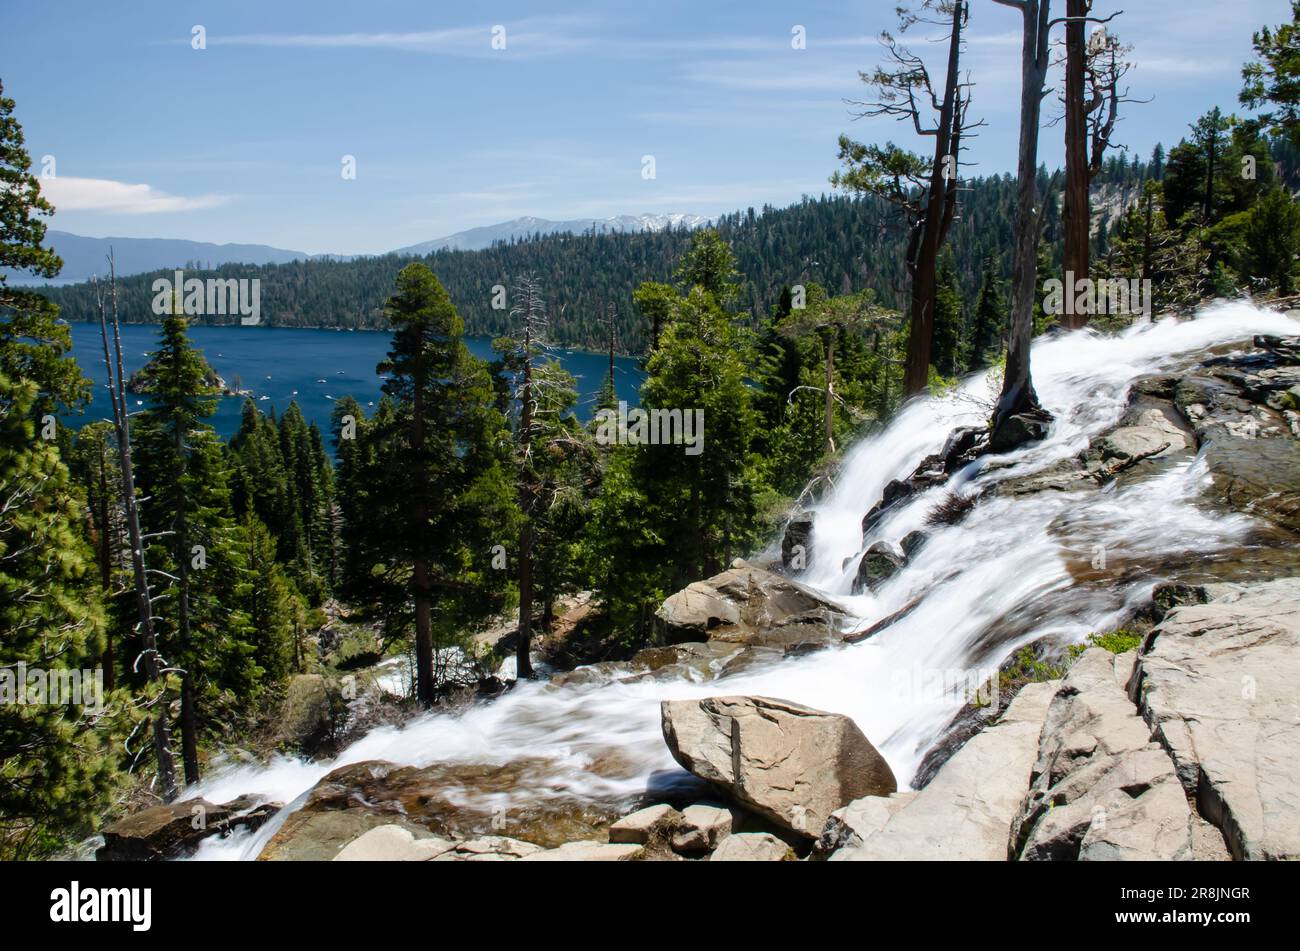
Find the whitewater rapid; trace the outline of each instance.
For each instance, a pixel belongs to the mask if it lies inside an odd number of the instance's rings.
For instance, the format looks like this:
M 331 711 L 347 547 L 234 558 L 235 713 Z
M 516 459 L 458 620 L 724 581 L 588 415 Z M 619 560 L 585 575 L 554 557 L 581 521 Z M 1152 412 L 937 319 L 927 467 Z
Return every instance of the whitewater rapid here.
M 565 795 L 624 803 L 688 779 L 669 754 L 660 732 L 659 701 L 723 694 L 755 694 L 782 698 L 851 717 L 885 757 L 903 784 L 966 700 L 963 686 L 988 676 L 1020 647 L 1045 637 L 1063 646 L 1117 626 L 1163 577 L 1158 573 L 1162 560 L 1222 549 L 1240 543 L 1252 526 L 1245 516 L 1212 514 L 1194 504 L 1209 479 L 1200 460 L 1175 466 L 1136 485 L 1082 493 L 1045 492 L 1018 498 L 987 496 L 956 527 L 925 527 L 931 537 L 907 566 L 872 594 L 852 597 L 850 588 L 864 544 L 860 522 L 890 480 L 908 476 L 924 457 L 939 450 L 953 427 L 985 423 L 996 381 L 976 373 L 954 393 L 912 402 L 881 433 L 865 438 L 849 451 L 832 490 L 815 506 L 810 568 L 800 579 L 838 601 L 865 626 L 922 597 L 918 608 L 864 643 L 789 659 L 714 681 L 614 681 L 558 687 L 540 682 L 523 683 L 501 698 L 456 714 L 430 713 L 404 726 L 377 728 L 327 763 L 278 757 L 266 765 L 235 765 L 215 770 L 192 794 L 220 803 L 248 793 L 292 805 L 257 833 L 204 841 L 198 859 L 254 858 L 293 807 L 322 776 L 341 765 L 375 759 L 420 766 L 436 763 L 504 763 L 527 756 L 549 762 L 547 781 L 509 794 L 511 802 Z M 988 457 L 955 476 L 948 486 L 921 494 L 890 511 L 864 542 L 897 541 L 924 522 L 941 495 L 1045 468 L 1086 448 L 1091 438 L 1118 422 L 1135 378 L 1184 366 L 1200 351 L 1262 334 L 1300 335 L 1300 322 L 1240 302 L 1210 306 L 1193 320 L 1144 323 L 1114 337 L 1083 330 L 1037 341 L 1031 363 L 1040 400 L 1057 418 L 1046 441 L 1003 457 Z M 1094 571 L 1098 554 L 1125 571 Z

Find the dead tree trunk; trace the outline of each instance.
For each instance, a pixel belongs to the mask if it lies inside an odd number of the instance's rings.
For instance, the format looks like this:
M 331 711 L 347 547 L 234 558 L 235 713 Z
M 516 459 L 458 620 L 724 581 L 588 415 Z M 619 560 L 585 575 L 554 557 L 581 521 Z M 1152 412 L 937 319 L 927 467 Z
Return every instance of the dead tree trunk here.
M 921 393 L 928 385 L 933 339 L 933 326 L 937 294 L 937 269 L 939 254 L 954 215 L 956 196 L 956 174 L 959 158 L 956 151 L 960 143 L 960 65 L 962 34 L 967 14 L 965 0 L 957 0 L 952 5 L 952 20 L 944 95 L 935 134 L 935 146 L 927 199 L 915 256 L 910 263 L 912 282 L 911 323 L 904 383 L 905 396 Z
M 998 450 L 1008 449 L 1028 438 L 1045 436 L 1048 415 L 1040 406 L 1032 381 L 1030 360 L 1037 275 L 1037 258 L 1042 212 L 1037 183 L 1039 128 L 1049 62 L 1050 0 L 995 0 L 999 3 L 1021 11 L 1023 20 L 1022 85 L 1016 228 L 1013 256 L 1013 297 L 1008 357 L 1002 392 L 994 413 L 992 444 Z
M 115 267 L 110 256 L 113 337 L 116 360 L 110 358 L 108 330 L 103 299 L 98 300 L 104 357 L 119 452 L 124 506 L 132 555 L 133 576 L 137 605 L 138 625 L 142 645 L 141 658 L 149 682 L 158 686 L 159 692 L 152 702 L 157 705 L 153 728 L 153 742 L 162 796 L 165 801 L 172 802 L 178 793 L 169 722 L 170 714 L 157 644 L 134 481 L 116 292 Z
M 1089 168 L 1087 117 L 1085 99 L 1087 47 L 1085 19 L 1091 7 L 1091 0 L 1067 0 L 1065 102 L 1065 140 L 1066 162 L 1065 190 L 1062 223 L 1064 234 L 1063 270 L 1066 276 L 1066 294 L 1075 295 L 1075 285 L 1070 281 L 1088 280 L 1090 273 L 1090 253 L 1091 221 L 1089 188 L 1091 179 Z M 1060 323 L 1068 329 L 1076 329 L 1086 324 L 1089 315 L 1075 313 L 1076 308 L 1069 307 L 1060 317 Z

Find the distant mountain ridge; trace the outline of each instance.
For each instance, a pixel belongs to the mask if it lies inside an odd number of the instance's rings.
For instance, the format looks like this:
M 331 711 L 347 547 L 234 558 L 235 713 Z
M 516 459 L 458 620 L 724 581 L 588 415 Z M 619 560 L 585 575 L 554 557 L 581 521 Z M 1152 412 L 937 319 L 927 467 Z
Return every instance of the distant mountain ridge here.
M 52 229 L 46 232 L 46 242 L 65 262 L 55 284 L 77 283 L 108 274 L 107 256 L 111 247 L 119 275 L 127 275 L 183 266 L 191 262 L 214 267 L 232 263 L 260 265 L 338 256 L 330 255 L 315 255 L 258 244 L 220 244 L 182 239 L 113 237 L 95 238 Z M 10 274 L 9 281 L 15 284 L 44 284 L 45 280 L 26 274 Z
M 118 275 L 124 276 L 182 267 L 193 262 L 206 270 L 228 264 L 263 265 L 308 260 L 350 261 L 361 255 L 315 254 L 258 244 L 233 243 L 221 244 L 183 239 L 114 237 L 94 238 L 52 229 L 46 232 L 46 243 L 64 260 L 64 267 L 53 283 L 27 274 L 8 273 L 9 283 L 26 285 L 51 283 L 62 285 L 81 283 L 107 273 L 107 255 L 112 249 Z M 401 256 L 423 256 L 439 250 L 483 250 L 499 241 L 563 233 L 625 233 L 654 232 L 685 227 L 692 229 L 711 223 L 714 219 L 692 213 L 627 215 L 559 221 L 527 216 L 491 225 L 483 226 L 387 252 Z
M 632 233 L 682 228 L 694 229 L 711 223 L 713 219 L 706 216 L 681 213 L 665 214 L 620 215 L 604 218 L 587 218 L 567 220 L 555 220 L 526 216 L 493 225 L 474 228 L 447 236 L 397 249 L 396 254 L 422 256 L 440 250 L 484 250 L 497 242 L 532 236 L 564 233 L 581 234 L 593 232 L 600 234 L 621 232 Z

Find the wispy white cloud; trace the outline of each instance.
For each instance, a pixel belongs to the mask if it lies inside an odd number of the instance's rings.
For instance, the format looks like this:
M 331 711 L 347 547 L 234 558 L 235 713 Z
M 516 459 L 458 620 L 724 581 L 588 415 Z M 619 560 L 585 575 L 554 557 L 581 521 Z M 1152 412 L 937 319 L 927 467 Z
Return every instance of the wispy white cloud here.
M 189 197 L 172 195 L 154 188 L 147 184 L 134 184 L 105 179 L 59 176 L 41 179 L 42 193 L 61 211 L 98 212 L 131 215 L 142 215 L 181 212 L 211 208 L 226 203 L 230 196 L 211 194 Z
M 585 32 L 592 24 L 592 20 L 563 17 L 478 25 L 430 31 L 319 33 L 302 33 L 208 34 L 207 45 L 335 50 L 346 49 L 383 49 L 453 56 L 482 56 L 506 53 L 541 54 L 562 54 L 591 46 L 596 41 Z

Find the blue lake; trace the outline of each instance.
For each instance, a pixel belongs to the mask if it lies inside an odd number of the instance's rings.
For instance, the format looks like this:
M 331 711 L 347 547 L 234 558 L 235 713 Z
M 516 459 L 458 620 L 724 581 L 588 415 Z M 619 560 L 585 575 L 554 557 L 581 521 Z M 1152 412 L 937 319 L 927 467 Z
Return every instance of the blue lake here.
M 379 332 L 231 326 L 197 326 L 189 329 L 191 339 L 217 373 L 230 385 L 249 390 L 261 411 L 281 413 L 295 400 L 307 421 L 317 423 L 329 443 L 329 423 L 334 401 L 352 395 L 369 414 L 380 399 L 382 382 L 375 369 L 387 353 L 391 335 Z M 85 374 L 95 382 L 93 400 L 83 416 L 69 420 L 73 426 L 111 416 L 99 324 L 71 323 L 73 353 Z M 578 416 L 585 421 L 591 417 L 596 397 L 608 370 L 608 356 L 558 348 L 553 353 L 577 380 L 579 393 Z M 128 376 L 146 363 L 150 352 L 157 347 L 159 326 L 134 324 L 121 327 L 123 356 Z M 636 406 L 643 374 L 635 358 L 619 357 L 614 365 L 618 397 Z M 210 422 L 223 437 L 231 436 L 239 427 L 243 397 L 220 398 L 217 412 Z M 488 337 L 466 339 L 470 351 L 482 359 L 495 359 Z M 133 411 L 142 407 L 135 396 L 127 394 Z

